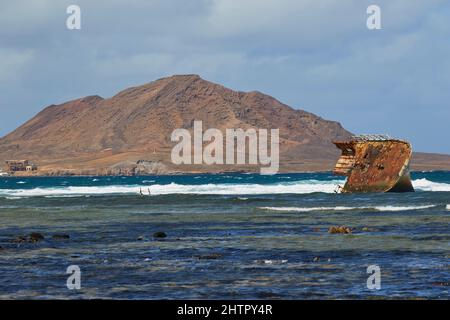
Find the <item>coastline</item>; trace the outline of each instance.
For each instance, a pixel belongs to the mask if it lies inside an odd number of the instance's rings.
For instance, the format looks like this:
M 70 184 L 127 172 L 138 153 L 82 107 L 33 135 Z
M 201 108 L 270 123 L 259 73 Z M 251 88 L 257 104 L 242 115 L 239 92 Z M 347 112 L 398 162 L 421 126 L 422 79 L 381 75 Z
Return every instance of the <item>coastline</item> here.
M 8 176 L 27 177 L 65 177 L 76 176 L 80 177 L 85 176 L 146 176 L 144 175 L 171 176 L 197 174 L 219 174 L 242 173 L 248 174 L 255 173 L 259 173 L 263 166 L 251 165 L 241 165 L 229 167 L 227 171 L 227 165 L 174 165 L 168 160 L 163 158 L 157 159 L 145 160 L 146 164 L 138 164 L 135 158 L 121 162 L 121 166 L 110 163 L 94 163 L 82 161 L 76 162 L 76 159 L 55 162 L 47 159 L 39 159 L 28 156 L 32 161 L 38 164 L 38 170 L 34 171 L 20 171 Z M 313 160 L 310 154 L 311 159 L 305 158 L 299 158 L 295 159 L 290 158 L 280 159 L 280 167 L 278 173 L 284 174 L 295 173 L 313 173 L 328 172 L 334 169 L 338 156 L 323 158 L 319 160 Z M 410 172 L 437 171 L 450 171 L 450 155 L 415 152 L 412 157 L 410 167 Z
M 182 176 L 205 175 L 236 175 L 241 174 L 245 175 L 250 174 L 260 174 L 256 171 L 232 171 L 210 172 L 206 171 L 204 172 L 180 172 L 158 173 L 160 174 L 153 173 L 130 175 L 110 174 L 112 175 L 102 174 L 68 174 L 56 175 L 34 174 L 18 174 L 0 176 L 0 178 L 53 178 L 76 177 L 93 177 L 91 178 L 100 177 L 144 177 L 148 176 L 171 177 Z M 275 175 L 304 174 L 333 174 L 333 170 L 318 170 L 316 171 L 293 171 L 279 172 Z M 441 173 L 450 172 L 450 167 L 449 169 L 423 170 L 411 170 L 410 173 Z

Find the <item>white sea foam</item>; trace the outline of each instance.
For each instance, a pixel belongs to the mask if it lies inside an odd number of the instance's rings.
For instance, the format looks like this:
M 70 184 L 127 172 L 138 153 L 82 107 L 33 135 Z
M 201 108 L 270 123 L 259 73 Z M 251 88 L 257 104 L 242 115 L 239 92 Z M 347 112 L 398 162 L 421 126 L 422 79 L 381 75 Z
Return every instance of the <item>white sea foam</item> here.
M 302 194 L 320 192 L 333 193 L 337 184 L 343 184 L 341 180 L 324 181 L 312 180 L 294 182 L 273 184 L 218 184 L 184 185 L 174 183 L 163 185 L 123 185 L 101 186 L 71 186 L 55 188 L 14 189 L 0 189 L 0 196 L 52 196 L 75 195 L 84 195 L 89 194 L 93 195 L 110 194 L 139 194 L 140 188 L 144 190 L 150 188 L 152 195 L 179 194 L 245 195 L 258 194 L 285 194 L 289 193 L 296 194 Z
M 164 185 L 147 183 L 140 185 L 121 185 L 99 186 L 65 186 L 49 188 L 19 189 L 0 189 L 0 196 L 10 197 L 51 196 L 78 195 L 126 194 L 139 194 L 139 189 L 147 190 L 149 187 L 152 195 L 181 194 L 200 194 L 223 195 L 241 195 L 274 194 L 304 194 L 320 192 L 325 193 L 334 193 L 337 185 L 341 185 L 346 182 L 342 180 L 331 180 L 327 181 L 313 180 L 305 180 L 303 181 L 287 182 L 270 184 L 234 183 L 187 185 L 173 183 Z M 412 182 L 417 191 L 450 191 L 450 184 L 433 182 L 426 179 L 419 179 Z M 395 211 L 398 207 L 384 207 L 382 211 Z M 342 207 L 337 210 L 354 210 L 350 207 Z M 298 211 L 305 211 L 304 207 Z M 306 208 L 307 212 L 312 210 Z
M 420 206 L 373 206 L 349 207 L 345 206 L 325 207 L 260 207 L 259 209 L 267 210 L 272 211 L 297 212 L 327 211 L 338 211 L 361 210 L 369 210 L 382 211 L 380 212 L 387 211 L 402 211 L 417 210 L 421 210 L 435 207 L 438 205 L 424 205 Z
M 338 206 L 334 207 L 259 207 L 259 209 L 267 210 L 272 211 L 276 211 L 295 212 L 301 212 L 322 211 L 341 211 L 352 210 L 361 209 L 356 207 L 351 207 Z
M 437 205 L 424 205 L 420 206 L 377 206 L 373 208 L 379 211 L 399 211 L 418 210 L 428 209 L 430 208 L 437 207 Z
M 450 210 L 450 204 L 446 206 L 446 210 Z
M 270 265 L 279 264 L 285 264 L 289 261 L 287 260 L 277 260 L 267 259 L 265 260 L 255 260 L 254 262 L 258 264 L 266 264 Z
M 434 192 L 440 191 L 447 192 L 445 191 L 450 191 L 450 184 L 434 182 L 428 180 L 424 178 L 420 179 L 418 179 L 413 181 L 413 185 L 416 190 L 427 191 L 436 191 Z

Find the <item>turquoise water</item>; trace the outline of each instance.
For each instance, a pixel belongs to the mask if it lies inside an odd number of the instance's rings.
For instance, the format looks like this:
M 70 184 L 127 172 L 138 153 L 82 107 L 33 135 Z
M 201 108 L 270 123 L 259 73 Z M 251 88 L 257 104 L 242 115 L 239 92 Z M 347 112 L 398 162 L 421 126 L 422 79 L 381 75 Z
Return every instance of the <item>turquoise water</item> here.
M 450 172 L 445 172 L 413 173 L 413 182 L 417 192 L 404 194 L 335 194 L 334 190 L 343 180 L 328 173 L 264 176 L 248 174 L 124 177 L 102 177 L 0 178 L 0 298 L 40 298 L 197 299 L 250 299 L 419 298 L 448 299 L 450 276 Z M 66 288 L 66 267 L 77 264 L 81 270 L 81 290 L 71 290 Z M 368 265 L 378 265 L 381 270 L 381 290 L 369 290 L 366 285 Z M 17 243 L 12 240 L 33 232 L 42 233 L 44 240 L 34 243 Z M 329 234 L 328 227 L 342 225 L 353 228 L 353 234 Z M 152 235 L 160 230 L 166 233 L 167 238 L 155 239 Z M 68 234 L 70 239 L 53 239 L 54 234 Z

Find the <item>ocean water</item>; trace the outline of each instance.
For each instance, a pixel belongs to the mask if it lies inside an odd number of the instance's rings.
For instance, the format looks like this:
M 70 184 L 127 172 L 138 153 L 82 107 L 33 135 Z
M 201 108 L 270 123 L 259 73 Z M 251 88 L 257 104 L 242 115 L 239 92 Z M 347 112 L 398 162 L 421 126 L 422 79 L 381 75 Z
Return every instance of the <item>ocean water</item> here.
M 413 184 L 418 192 L 401 194 L 335 194 L 334 189 L 345 181 L 328 173 L 264 175 L 253 174 L 123 177 L 68 177 L 34 178 L 0 177 L 0 299 L 28 298 L 35 299 L 79 299 L 102 298 L 125 299 L 324 299 L 350 298 L 361 299 L 417 298 L 448 299 L 450 276 L 450 172 L 422 172 L 413 174 Z M 65 272 L 69 265 L 78 265 L 81 271 L 81 290 L 69 290 L 65 284 L 69 275 Z M 381 290 L 372 290 L 367 288 L 367 266 L 378 265 L 381 271 Z M 16 243 L 13 239 L 33 232 L 42 233 L 44 240 L 34 243 Z M 352 234 L 329 234 L 328 227 L 342 225 L 353 228 Z M 153 233 L 165 231 L 167 238 L 153 239 Z M 70 239 L 53 239 L 54 234 L 68 234 Z

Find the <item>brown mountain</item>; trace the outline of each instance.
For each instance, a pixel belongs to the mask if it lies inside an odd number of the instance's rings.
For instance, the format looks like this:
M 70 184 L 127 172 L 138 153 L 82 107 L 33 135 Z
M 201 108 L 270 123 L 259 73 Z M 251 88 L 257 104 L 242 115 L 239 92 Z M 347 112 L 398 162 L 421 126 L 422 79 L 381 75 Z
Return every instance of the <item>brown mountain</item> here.
M 144 85 L 127 89 L 108 99 L 97 96 L 90 96 L 61 104 L 49 106 L 23 125 L 0 140 L 0 161 L 11 159 L 28 159 L 39 165 L 38 174 L 117 174 L 257 170 L 257 167 L 224 165 L 220 166 L 192 165 L 174 166 L 170 160 L 170 152 L 175 143 L 170 141 L 171 132 L 177 128 L 192 129 L 194 120 L 203 120 L 203 129 L 218 128 L 224 132 L 226 128 L 280 128 L 280 159 L 281 171 L 330 170 L 340 153 L 330 142 L 335 139 L 345 139 L 351 135 L 339 123 L 325 120 L 313 114 L 300 110 L 296 110 L 267 95 L 257 92 L 237 92 L 204 80 L 196 75 L 180 75 L 161 79 Z

